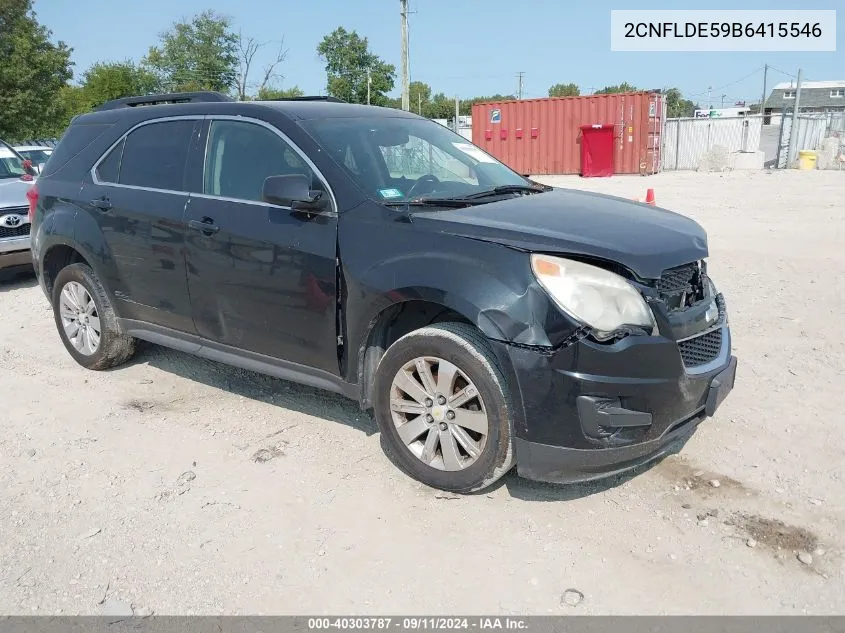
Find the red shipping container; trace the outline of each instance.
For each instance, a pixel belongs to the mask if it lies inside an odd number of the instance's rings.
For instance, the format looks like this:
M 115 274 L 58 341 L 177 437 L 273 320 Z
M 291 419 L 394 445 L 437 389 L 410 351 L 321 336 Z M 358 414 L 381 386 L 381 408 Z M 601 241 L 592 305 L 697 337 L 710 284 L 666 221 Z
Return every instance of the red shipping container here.
M 663 98 L 659 93 L 637 92 L 577 97 L 535 99 L 479 104 L 473 106 L 473 142 L 518 172 L 525 175 L 578 174 L 582 173 L 581 158 L 581 125 L 608 124 L 613 125 L 613 172 L 617 174 L 653 174 L 659 170 L 660 131 L 662 126 Z M 530 130 L 530 134 L 521 139 L 502 131 L 510 129 Z
M 613 175 L 613 151 L 614 147 L 613 130 L 613 125 L 594 124 L 581 126 L 581 176 L 586 177 L 608 177 Z

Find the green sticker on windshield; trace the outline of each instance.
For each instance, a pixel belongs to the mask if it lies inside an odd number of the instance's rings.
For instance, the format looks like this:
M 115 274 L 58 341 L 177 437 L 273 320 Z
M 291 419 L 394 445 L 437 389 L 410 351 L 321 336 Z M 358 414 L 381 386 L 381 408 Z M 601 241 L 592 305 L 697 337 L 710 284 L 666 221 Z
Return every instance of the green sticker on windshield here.
M 388 199 L 402 198 L 404 195 L 400 190 L 393 188 L 383 189 L 378 192 L 383 198 Z

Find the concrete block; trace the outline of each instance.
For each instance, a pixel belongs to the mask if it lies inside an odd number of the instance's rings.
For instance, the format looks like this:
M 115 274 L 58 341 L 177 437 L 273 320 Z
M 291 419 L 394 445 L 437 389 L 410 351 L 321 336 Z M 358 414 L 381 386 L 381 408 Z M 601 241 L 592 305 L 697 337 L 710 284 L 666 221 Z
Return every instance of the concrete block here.
M 732 152 L 730 158 L 730 168 L 736 170 L 760 170 L 764 169 L 765 155 L 764 151 L 755 151 L 753 152 Z

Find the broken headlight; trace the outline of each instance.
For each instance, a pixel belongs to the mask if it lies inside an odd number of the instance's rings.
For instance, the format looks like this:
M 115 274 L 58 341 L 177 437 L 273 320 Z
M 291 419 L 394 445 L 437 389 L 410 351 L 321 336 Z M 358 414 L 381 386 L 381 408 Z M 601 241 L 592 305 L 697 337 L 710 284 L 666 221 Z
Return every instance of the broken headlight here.
M 600 339 L 609 338 L 612 333 L 626 326 L 642 327 L 653 331 L 656 327 L 653 313 L 640 293 L 622 276 L 591 265 L 572 260 L 545 255 L 533 254 L 531 258 L 532 269 L 537 280 L 561 309 L 576 320 L 593 328 Z

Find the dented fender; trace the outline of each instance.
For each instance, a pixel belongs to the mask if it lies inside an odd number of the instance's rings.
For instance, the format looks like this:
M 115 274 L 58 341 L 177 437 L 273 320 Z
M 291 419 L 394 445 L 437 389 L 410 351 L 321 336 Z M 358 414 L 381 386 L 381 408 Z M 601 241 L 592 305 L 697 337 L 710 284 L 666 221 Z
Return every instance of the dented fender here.
M 528 253 L 507 246 L 444 233 L 426 234 L 398 214 L 391 218 L 371 221 L 395 223 L 390 230 L 375 230 L 367 216 L 375 212 L 363 210 L 361 219 L 353 212 L 342 215 L 339 235 L 340 255 L 345 301 L 344 309 L 349 353 L 347 373 L 358 366 L 358 356 L 366 346 L 369 333 L 381 314 L 392 306 L 410 301 L 427 301 L 456 312 L 474 324 L 490 339 L 519 345 L 552 348 L 561 344 L 578 329 L 578 325 L 558 308 L 533 277 Z M 373 251 L 384 254 L 374 264 Z

